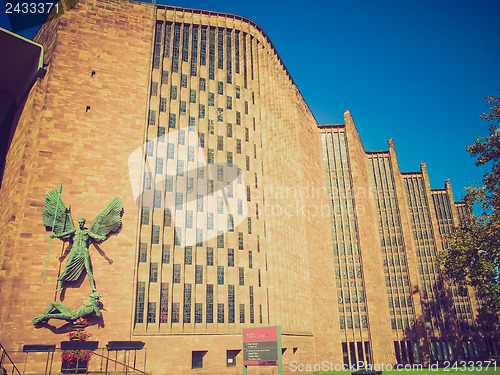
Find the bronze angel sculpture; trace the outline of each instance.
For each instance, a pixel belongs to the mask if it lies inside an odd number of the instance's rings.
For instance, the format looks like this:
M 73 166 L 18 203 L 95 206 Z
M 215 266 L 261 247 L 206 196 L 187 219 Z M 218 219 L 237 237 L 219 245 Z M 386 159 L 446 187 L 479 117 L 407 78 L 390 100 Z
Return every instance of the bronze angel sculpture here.
M 73 244 L 64 270 L 58 279 L 58 286 L 56 291 L 61 291 L 64 282 L 77 281 L 85 268 L 93 292 L 97 292 L 90 263 L 89 246 L 92 242 L 98 242 L 106 240 L 109 234 L 117 231 L 121 225 L 121 216 L 123 208 L 120 198 L 116 197 L 108 205 L 94 220 L 88 229 L 84 227 L 85 223 L 85 218 L 78 218 L 78 228 L 75 228 L 70 210 L 66 208 L 60 196 L 60 192 L 53 190 L 48 192 L 45 198 L 45 208 L 42 213 L 43 223 L 46 227 L 52 228 L 51 238 L 58 238 L 64 241 L 68 241 L 72 240 Z

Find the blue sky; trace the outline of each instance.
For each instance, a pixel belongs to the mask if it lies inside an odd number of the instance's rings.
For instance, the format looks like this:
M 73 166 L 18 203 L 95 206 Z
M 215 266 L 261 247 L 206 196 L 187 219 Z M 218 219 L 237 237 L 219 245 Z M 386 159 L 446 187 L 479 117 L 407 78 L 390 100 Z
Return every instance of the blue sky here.
M 343 123 L 343 111 L 350 109 L 366 150 L 387 150 L 387 139 L 394 138 L 400 169 L 404 171 L 417 171 L 421 161 L 426 161 L 432 188 L 442 188 L 446 179 L 451 179 L 455 201 L 463 195 L 463 187 L 480 182 L 484 170 L 474 166 L 474 161 L 464 149 L 479 136 L 487 136 L 488 121 L 478 118 L 481 113 L 488 110 L 483 98 L 490 95 L 500 96 L 500 1 L 496 0 L 424 0 L 392 1 L 386 0 L 328 1 L 270 0 L 234 1 L 169 0 L 158 3 L 237 14 L 251 19 L 261 26 L 270 38 L 291 74 L 316 118 L 320 124 Z M 9 28 L 2 8 L 0 26 Z M 33 31 L 29 30 L 20 34 L 32 37 Z

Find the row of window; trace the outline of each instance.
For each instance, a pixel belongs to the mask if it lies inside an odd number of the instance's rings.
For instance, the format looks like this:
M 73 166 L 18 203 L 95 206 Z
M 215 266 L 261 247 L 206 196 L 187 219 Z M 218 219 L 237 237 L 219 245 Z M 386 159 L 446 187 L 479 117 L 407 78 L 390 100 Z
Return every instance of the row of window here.
M 171 306 L 171 323 L 179 323 L 181 302 L 175 302 L 169 303 L 169 283 L 161 283 L 159 309 L 159 323 L 169 323 L 169 306 Z M 228 285 L 228 308 L 225 314 L 225 303 L 217 303 L 216 320 L 217 323 L 224 323 L 227 316 L 227 323 L 236 323 L 235 316 L 235 289 L 234 285 Z M 137 282 L 137 290 L 135 323 L 144 323 L 145 296 L 146 288 L 146 282 Z M 184 284 L 182 319 L 183 323 L 192 323 L 191 315 L 192 284 Z M 214 323 L 214 307 L 213 284 L 206 284 L 206 291 L 205 323 Z M 148 302 L 147 307 L 147 323 L 157 323 L 157 302 Z M 249 323 L 255 323 L 254 298 L 253 286 L 249 286 Z M 195 303 L 194 308 L 194 323 L 203 323 L 203 303 Z M 245 304 L 239 304 L 239 323 L 246 323 Z M 259 320 L 262 325 L 263 321 L 262 310 L 262 305 L 259 305 Z
M 232 51 L 233 30 L 229 29 L 195 25 L 165 22 L 164 44 L 161 43 L 164 23 L 157 20 L 155 35 L 155 40 L 153 56 L 153 69 L 160 69 L 161 57 L 161 52 L 163 48 L 163 57 L 170 58 L 170 49 L 172 49 L 172 72 L 179 72 L 179 57 L 184 62 L 188 62 L 191 57 L 190 74 L 196 77 L 198 65 L 207 66 L 207 40 L 208 42 L 208 57 L 209 79 L 215 79 L 215 73 L 216 49 L 217 51 L 217 69 L 226 69 L 226 83 L 232 83 L 233 72 Z M 243 63 L 243 73 L 244 87 L 247 88 L 247 33 L 234 30 L 234 51 L 235 73 L 240 75 L 240 64 Z M 249 40 L 251 79 L 254 80 L 253 36 L 250 35 Z M 240 42 L 243 52 L 241 62 Z M 224 66 L 224 50 L 226 54 L 226 63 Z M 191 40 L 191 54 L 189 54 L 189 46 Z M 200 52 L 198 62 L 198 47 Z M 173 43 L 171 37 L 173 31 Z

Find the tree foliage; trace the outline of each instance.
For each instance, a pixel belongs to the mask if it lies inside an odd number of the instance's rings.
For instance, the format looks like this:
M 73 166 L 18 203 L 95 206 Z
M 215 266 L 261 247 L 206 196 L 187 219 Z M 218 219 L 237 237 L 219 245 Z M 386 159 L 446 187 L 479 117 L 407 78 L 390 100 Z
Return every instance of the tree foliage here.
M 466 147 L 472 157 L 477 157 L 476 166 L 487 165 L 491 168 L 484 174 L 481 186 L 466 188 L 467 192 L 464 198 L 468 208 L 468 214 L 462 217 L 460 225 L 454 232 L 446 237 L 449 247 L 441 253 L 438 260 L 444 267 L 446 274 L 461 286 L 467 284 L 476 288 L 478 296 L 482 301 L 480 312 L 490 316 L 496 316 L 500 310 L 500 128 L 500 97 L 489 96 L 485 100 L 490 107 L 490 112 L 481 114 L 481 117 L 489 121 L 489 135 L 484 138 L 478 137 L 473 145 Z M 480 214 L 474 215 L 471 208 L 475 204 L 479 204 L 482 210 Z

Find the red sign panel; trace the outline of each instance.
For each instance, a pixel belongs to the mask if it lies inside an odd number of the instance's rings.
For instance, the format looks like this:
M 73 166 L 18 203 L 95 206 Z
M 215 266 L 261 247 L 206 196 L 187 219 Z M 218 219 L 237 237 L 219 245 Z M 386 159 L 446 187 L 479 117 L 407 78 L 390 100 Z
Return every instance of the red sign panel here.
M 278 366 L 278 327 L 264 327 L 266 328 L 244 329 L 243 332 L 243 366 L 256 365 Z

